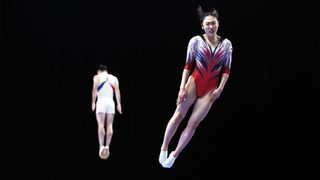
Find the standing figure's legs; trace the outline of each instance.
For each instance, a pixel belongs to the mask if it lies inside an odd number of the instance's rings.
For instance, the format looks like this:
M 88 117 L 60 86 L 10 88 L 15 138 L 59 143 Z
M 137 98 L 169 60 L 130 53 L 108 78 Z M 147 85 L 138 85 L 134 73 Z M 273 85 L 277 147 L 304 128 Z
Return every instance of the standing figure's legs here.
M 183 132 L 182 133 L 178 142 L 178 144 L 175 150 L 170 153 L 169 158 L 161 165 L 166 168 L 170 168 L 173 164 L 175 160 L 181 152 L 189 142 L 194 134 L 196 129 L 199 124 L 205 117 L 209 111 L 211 107 L 213 102 L 211 102 L 209 97 L 212 92 L 212 90 L 201 97 L 199 97 L 196 101 L 194 105 L 193 110 L 187 125 Z
M 196 90 L 193 78 L 189 78 L 189 79 L 186 85 L 187 96 L 186 100 L 180 103 L 177 107 L 173 115 L 169 121 L 166 128 L 160 154 L 159 157 L 159 164 L 163 164 L 167 158 L 168 147 L 172 138 L 176 131 L 179 125 L 183 119 L 196 98 Z
M 105 144 L 106 155 L 105 159 L 107 159 L 109 157 L 110 153 L 109 148 L 111 141 L 113 133 L 113 126 L 114 114 L 109 114 L 108 112 L 107 116 L 106 125 L 106 131 L 107 129 L 106 136 L 106 144 L 105 142 L 106 146 Z
M 104 146 L 106 133 L 105 130 L 105 124 L 106 114 L 104 113 L 96 113 L 96 117 L 98 125 L 98 132 L 99 148 L 99 154 L 100 158 L 105 159 L 106 155 L 106 152 Z

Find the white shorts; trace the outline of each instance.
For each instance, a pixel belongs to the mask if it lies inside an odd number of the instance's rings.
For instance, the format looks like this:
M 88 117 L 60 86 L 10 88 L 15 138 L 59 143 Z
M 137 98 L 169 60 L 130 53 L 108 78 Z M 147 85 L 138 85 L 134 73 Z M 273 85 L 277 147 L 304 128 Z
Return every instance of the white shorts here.
M 96 113 L 106 113 L 115 114 L 115 104 L 113 100 L 106 98 L 104 99 L 99 100 L 98 98 L 96 105 Z

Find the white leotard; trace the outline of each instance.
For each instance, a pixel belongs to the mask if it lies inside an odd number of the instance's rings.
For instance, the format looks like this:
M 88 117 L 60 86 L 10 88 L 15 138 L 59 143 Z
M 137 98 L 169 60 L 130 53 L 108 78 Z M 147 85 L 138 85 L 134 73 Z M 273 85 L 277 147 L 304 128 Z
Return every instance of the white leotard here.
M 117 80 L 116 77 L 106 72 L 101 72 L 103 73 L 98 74 L 98 80 L 99 82 L 97 94 L 96 111 L 96 113 L 108 113 L 115 114 L 115 103 L 113 99 L 114 97 L 114 87 Z

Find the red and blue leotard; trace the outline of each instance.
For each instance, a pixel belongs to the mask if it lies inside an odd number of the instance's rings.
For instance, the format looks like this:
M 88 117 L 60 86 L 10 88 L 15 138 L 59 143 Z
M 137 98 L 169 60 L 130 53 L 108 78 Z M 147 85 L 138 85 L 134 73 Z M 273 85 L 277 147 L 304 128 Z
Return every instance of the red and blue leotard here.
M 222 73 L 230 73 L 231 64 L 232 58 L 232 46 L 231 42 L 227 39 L 220 38 L 218 44 L 215 48 L 211 48 L 209 44 L 206 41 L 203 36 L 195 36 L 190 39 L 188 46 L 187 53 L 185 68 L 189 70 L 194 69 L 191 75 L 195 82 L 197 96 L 199 97 L 211 90 L 217 87 Z

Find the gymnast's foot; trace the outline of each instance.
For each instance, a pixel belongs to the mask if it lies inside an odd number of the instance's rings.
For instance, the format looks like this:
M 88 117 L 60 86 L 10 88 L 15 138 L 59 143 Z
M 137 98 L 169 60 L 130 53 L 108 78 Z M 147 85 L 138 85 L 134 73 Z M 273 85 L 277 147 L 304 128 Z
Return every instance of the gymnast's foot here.
M 162 166 L 163 164 L 167 159 L 168 153 L 168 151 L 165 151 L 161 150 L 159 157 L 159 162 Z
M 172 153 L 171 153 L 167 159 L 162 165 L 164 168 L 171 168 L 176 159 L 177 158 L 173 156 Z
M 99 155 L 101 159 L 105 159 L 104 160 L 108 158 L 110 154 L 109 149 L 109 147 L 107 146 L 101 146 L 100 148 Z

